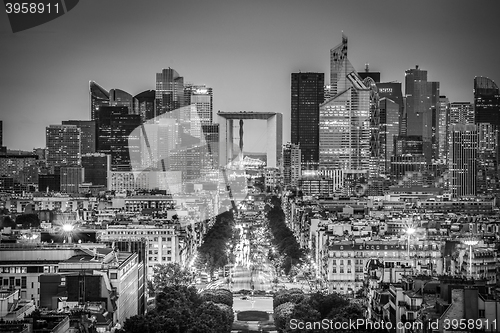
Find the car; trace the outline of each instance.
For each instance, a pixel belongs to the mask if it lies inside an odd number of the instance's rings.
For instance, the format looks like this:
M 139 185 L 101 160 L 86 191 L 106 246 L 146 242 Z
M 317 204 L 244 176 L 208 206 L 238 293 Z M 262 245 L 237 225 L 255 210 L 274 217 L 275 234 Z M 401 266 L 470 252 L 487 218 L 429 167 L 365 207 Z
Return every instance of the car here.
M 243 296 L 239 298 L 242 300 L 247 300 L 250 298 L 247 296 Z

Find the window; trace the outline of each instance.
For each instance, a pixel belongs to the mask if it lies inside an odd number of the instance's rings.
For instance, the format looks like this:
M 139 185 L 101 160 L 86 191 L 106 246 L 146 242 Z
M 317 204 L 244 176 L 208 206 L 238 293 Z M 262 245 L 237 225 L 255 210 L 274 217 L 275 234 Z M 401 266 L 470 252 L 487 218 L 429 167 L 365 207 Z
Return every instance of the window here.
M 110 273 L 110 279 L 117 279 L 117 273 Z

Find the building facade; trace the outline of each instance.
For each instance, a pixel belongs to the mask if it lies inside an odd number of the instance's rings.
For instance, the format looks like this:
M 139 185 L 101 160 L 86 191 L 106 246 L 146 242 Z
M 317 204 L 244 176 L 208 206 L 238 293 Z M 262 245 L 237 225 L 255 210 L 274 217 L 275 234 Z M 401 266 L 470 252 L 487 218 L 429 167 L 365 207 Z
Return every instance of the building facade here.
M 317 169 L 319 161 L 319 105 L 324 102 L 324 73 L 292 73 L 291 78 L 291 144 L 300 145 L 302 157 L 302 169 Z

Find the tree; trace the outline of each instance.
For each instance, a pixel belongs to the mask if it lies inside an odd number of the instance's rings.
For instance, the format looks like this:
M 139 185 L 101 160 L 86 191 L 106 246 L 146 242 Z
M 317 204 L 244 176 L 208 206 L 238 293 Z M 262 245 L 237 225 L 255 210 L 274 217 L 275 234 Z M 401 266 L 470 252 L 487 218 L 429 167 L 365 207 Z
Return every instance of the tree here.
M 0 227 L 2 228 L 7 227 L 11 227 L 9 228 L 15 229 L 16 227 L 16 223 L 12 220 L 10 216 L 3 216 L 5 217 L 1 218 L 1 222 Z
M 233 296 L 232 292 L 226 289 L 219 289 L 215 290 L 206 290 L 202 292 L 200 296 L 202 301 L 211 301 L 215 303 L 224 304 L 230 307 L 234 306 L 233 305 Z
M 181 267 L 178 263 L 171 263 L 167 264 L 158 264 L 153 267 L 153 287 L 155 292 L 162 291 L 164 288 L 174 286 L 186 286 L 190 285 L 193 281 L 193 277 L 191 273 L 185 269 Z
M 274 322 L 277 329 L 281 332 L 287 329 L 287 326 L 290 321 L 295 305 L 294 303 L 288 302 L 280 305 L 274 308 Z
M 290 292 L 289 291 L 279 292 L 273 297 L 273 308 L 275 308 L 285 303 L 290 303 L 297 304 L 304 300 L 305 296 L 303 292 L 300 290 L 296 290 L 296 289 Z

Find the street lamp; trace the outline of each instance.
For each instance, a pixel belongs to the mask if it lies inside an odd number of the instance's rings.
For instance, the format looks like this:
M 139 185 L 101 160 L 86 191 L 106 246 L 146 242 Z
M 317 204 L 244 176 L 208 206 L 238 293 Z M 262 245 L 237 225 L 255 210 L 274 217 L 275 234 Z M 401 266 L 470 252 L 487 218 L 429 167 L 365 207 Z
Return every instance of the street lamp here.
M 469 272 L 471 279 L 472 277 L 472 247 L 478 244 L 479 242 L 478 240 L 471 238 L 463 241 L 464 244 L 468 246 L 469 246 Z

